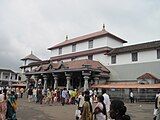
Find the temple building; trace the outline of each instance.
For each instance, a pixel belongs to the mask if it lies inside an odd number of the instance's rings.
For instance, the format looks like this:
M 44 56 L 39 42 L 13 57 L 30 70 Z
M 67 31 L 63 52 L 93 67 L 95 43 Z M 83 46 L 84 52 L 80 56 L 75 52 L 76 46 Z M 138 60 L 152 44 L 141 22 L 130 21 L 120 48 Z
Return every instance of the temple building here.
M 159 75 L 160 67 L 160 41 L 155 41 L 138 44 L 127 46 L 123 44 L 128 42 L 127 41 L 107 31 L 103 24 L 103 29 L 99 31 L 88 34 L 71 39 L 68 39 L 67 35 L 65 40 L 62 42 L 48 48 L 51 52 L 51 57 L 47 60 L 41 60 L 32 53 L 28 56 L 23 59 L 24 63 L 20 68 L 22 69 L 23 73 L 27 78 L 28 82 L 32 81 L 33 85 L 36 86 L 41 85 L 45 90 L 47 87 L 54 88 L 61 87 L 65 87 L 68 89 L 77 89 L 82 88 L 85 90 L 89 88 L 102 88 L 114 90 L 123 88 L 123 92 L 128 93 L 130 89 L 139 89 L 139 87 L 156 89 L 160 88 L 160 73 Z M 146 77 L 143 77 L 143 76 L 149 75 Z M 29 80 L 32 78 L 35 80 Z

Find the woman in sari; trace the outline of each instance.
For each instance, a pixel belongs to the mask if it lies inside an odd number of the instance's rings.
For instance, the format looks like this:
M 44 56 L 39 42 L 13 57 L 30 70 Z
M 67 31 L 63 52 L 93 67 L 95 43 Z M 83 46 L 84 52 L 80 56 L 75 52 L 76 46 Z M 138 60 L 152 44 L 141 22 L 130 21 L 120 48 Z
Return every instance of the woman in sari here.
M 96 106 L 95 105 L 94 113 L 95 117 L 94 120 L 107 120 L 107 115 L 105 102 L 104 104 L 103 100 L 104 102 L 104 98 L 101 94 L 100 96 L 98 96 L 97 100 L 98 98 L 98 102 Z
M 7 108 L 6 101 L 3 99 L 5 98 L 3 94 L 2 95 L 2 90 L 0 90 L 0 120 L 5 120 L 5 116 Z
M 82 110 L 81 120 L 93 120 L 92 113 L 92 106 L 90 102 L 90 96 L 86 95 L 85 94 L 85 98 L 84 96 L 85 101 L 83 105 Z
M 9 120 L 17 120 L 16 116 L 17 102 L 16 100 L 18 99 L 16 97 L 14 91 L 11 91 L 11 93 L 8 97 L 7 102 L 7 106 L 6 119 Z

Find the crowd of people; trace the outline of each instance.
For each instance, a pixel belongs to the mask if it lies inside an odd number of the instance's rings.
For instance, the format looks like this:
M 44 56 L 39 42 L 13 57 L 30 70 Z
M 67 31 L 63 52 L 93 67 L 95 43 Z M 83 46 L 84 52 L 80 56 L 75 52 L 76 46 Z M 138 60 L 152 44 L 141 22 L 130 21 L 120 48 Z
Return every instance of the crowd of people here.
M 17 120 L 16 116 L 16 112 L 18 105 L 17 101 L 18 95 L 17 93 L 16 95 L 16 89 L 13 89 L 6 87 L 2 88 L 0 90 L 0 120 Z
M 62 89 L 58 89 L 52 90 L 54 89 L 49 89 L 49 88 L 45 90 L 46 89 L 38 88 L 32 88 L 32 87 L 28 89 L 28 102 L 33 102 L 43 104 L 47 104 L 51 105 L 55 102 L 59 102 L 60 104 L 60 101 L 62 105 L 67 104 L 75 104 L 76 99 L 75 101 L 75 99 L 77 95 L 77 91 L 75 90 L 73 90 L 67 91 L 66 88 Z
M 35 88 L 31 87 L 26 90 L 27 94 L 28 102 L 35 102 L 35 103 L 52 105 L 55 103 L 60 103 L 62 106 L 72 104 L 77 105 L 77 108 L 75 112 L 75 119 L 78 120 L 108 120 L 112 119 L 119 120 L 130 120 L 130 117 L 127 115 L 125 115 L 127 109 L 124 104 L 123 101 L 117 100 L 113 100 L 111 103 L 110 100 L 109 96 L 104 89 L 100 95 L 96 90 L 87 90 L 83 92 L 84 91 L 76 90 L 77 89 L 67 90 L 66 88 L 60 89 L 56 89 L 54 90 L 49 88 L 45 90 L 41 88 Z M 0 120 L 17 120 L 16 115 L 16 111 L 18 103 L 17 104 L 17 99 L 23 97 L 24 89 L 14 88 L 15 89 L 8 88 L 4 87 L 6 88 L 0 89 Z
M 105 90 L 103 90 L 101 95 L 96 96 L 97 101 L 95 106 L 94 109 L 92 103 L 91 98 L 93 98 L 89 95 L 91 95 L 89 91 L 85 91 L 84 94 L 84 102 L 81 110 L 78 106 L 79 111 L 80 110 L 79 114 L 80 113 L 79 117 L 76 117 L 77 120 L 108 120 L 112 119 L 117 120 L 130 120 L 130 118 L 129 116 L 125 114 L 127 110 L 127 109 L 124 104 L 123 101 L 119 100 L 113 100 L 111 103 L 110 100 L 109 95 L 107 94 Z M 75 112 L 77 113 L 79 112 Z
M 119 100 L 115 100 L 111 102 L 110 101 L 109 95 L 107 94 L 105 90 L 102 90 L 102 94 L 97 93 L 97 91 L 95 90 L 89 90 L 82 92 L 84 91 L 76 90 L 77 89 L 67 90 L 66 88 L 60 89 L 54 89 L 56 90 L 50 89 L 46 89 L 46 90 L 39 88 L 34 88 L 30 87 L 28 90 L 28 102 L 33 102 L 42 104 L 46 104 L 51 105 L 54 103 L 61 103 L 62 106 L 66 105 L 71 104 L 77 105 L 77 108 L 75 112 L 75 119 L 78 120 L 108 120 L 112 119 L 119 120 L 130 120 L 130 117 L 127 115 L 125 115 L 127 109 L 126 108 L 123 102 Z M 96 105 L 93 105 L 93 103 L 96 103 Z

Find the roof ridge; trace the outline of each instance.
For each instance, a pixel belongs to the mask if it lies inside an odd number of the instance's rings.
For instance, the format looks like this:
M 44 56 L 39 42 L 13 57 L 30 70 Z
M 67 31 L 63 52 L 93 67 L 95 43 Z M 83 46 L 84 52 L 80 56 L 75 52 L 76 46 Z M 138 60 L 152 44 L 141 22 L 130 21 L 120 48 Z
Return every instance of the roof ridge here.
M 114 35 L 111 33 L 105 30 L 101 30 L 99 31 L 98 31 L 91 33 L 83 35 L 70 39 L 64 41 L 57 44 L 53 46 L 48 48 L 48 50 L 52 50 L 52 49 L 60 47 L 71 44 L 78 42 L 79 42 L 91 39 L 103 36 L 108 34 L 109 35 L 117 39 L 118 40 L 119 40 L 124 43 L 128 42 L 124 40 L 119 37 L 118 37 L 115 35 Z

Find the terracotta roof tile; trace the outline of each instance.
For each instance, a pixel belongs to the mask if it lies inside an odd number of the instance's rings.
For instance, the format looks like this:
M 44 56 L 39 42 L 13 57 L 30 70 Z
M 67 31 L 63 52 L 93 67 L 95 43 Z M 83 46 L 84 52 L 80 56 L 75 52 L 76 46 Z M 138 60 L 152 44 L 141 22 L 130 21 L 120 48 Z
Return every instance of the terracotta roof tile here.
M 69 40 L 65 40 L 65 41 L 53 46 L 53 47 L 48 48 L 48 50 L 50 50 L 60 47 L 75 43 L 84 41 L 88 40 L 92 40 L 92 39 L 104 36 L 109 35 L 107 36 L 113 37 L 117 40 L 123 42 L 124 43 L 128 42 L 124 40 L 108 32 L 108 31 L 103 30 L 101 31 L 100 31 L 89 34 L 74 38 Z
M 105 72 L 109 73 L 110 71 L 98 61 L 95 61 L 86 59 L 84 60 L 78 60 L 66 62 L 64 62 L 64 65 L 70 69 L 73 69 L 84 68 L 84 65 L 91 65 L 91 68 L 94 69 L 100 69 Z
M 153 49 L 160 48 L 160 41 L 154 41 L 150 42 L 144 43 L 132 45 L 122 47 L 116 48 L 112 50 L 108 53 L 105 53 L 109 55 L 110 55 L 123 53 L 137 51 L 144 50 Z
M 52 72 L 54 72 L 54 70 L 58 70 L 63 71 L 62 67 L 61 69 L 61 65 L 62 65 L 69 70 L 73 70 L 73 71 L 77 69 L 84 69 L 84 65 L 90 65 L 90 69 L 97 70 L 99 70 L 105 73 L 106 76 L 106 73 L 110 73 L 110 71 L 104 66 L 99 62 L 98 61 L 94 61 L 86 59 L 82 60 L 78 60 L 66 62 L 61 62 L 55 63 L 51 62 L 51 63 L 38 66 L 37 68 L 32 71 L 31 72 L 31 73 L 38 72 L 48 71 L 50 70 L 49 68 L 50 64 L 52 66 L 51 70 L 52 68 Z

